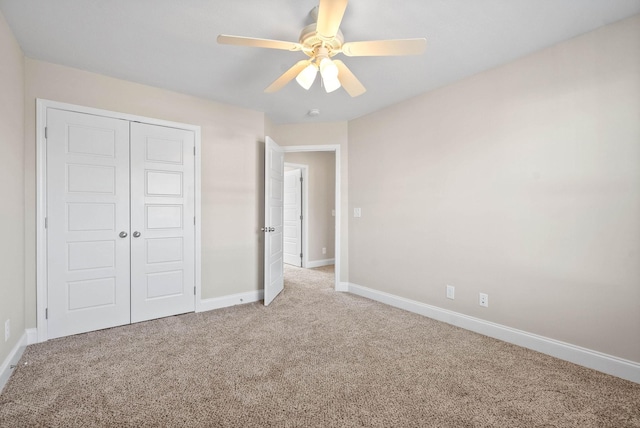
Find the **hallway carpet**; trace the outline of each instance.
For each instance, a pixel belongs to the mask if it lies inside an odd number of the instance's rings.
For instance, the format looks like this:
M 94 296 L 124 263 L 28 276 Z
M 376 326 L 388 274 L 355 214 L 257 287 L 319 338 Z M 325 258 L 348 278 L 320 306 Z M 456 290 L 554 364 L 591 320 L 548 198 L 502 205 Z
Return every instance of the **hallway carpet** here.
M 640 427 L 640 385 L 349 294 L 333 292 L 331 267 L 312 270 L 287 267 L 285 291 L 268 307 L 255 303 L 202 313 L 194 313 L 68 337 L 29 346 L 0 397 L 0 427 L 61 427 L 102 426 L 167 427 Z

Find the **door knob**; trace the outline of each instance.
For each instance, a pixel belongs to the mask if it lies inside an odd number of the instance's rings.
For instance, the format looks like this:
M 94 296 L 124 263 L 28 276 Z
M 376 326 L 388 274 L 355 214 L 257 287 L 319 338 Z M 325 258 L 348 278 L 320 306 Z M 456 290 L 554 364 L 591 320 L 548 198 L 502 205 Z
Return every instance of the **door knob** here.
M 128 236 L 127 232 L 123 231 L 119 233 L 119 237 L 122 238 L 126 238 Z
M 142 234 L 138 231 L 136 231 L 133 233 L 133 237 L 136 238 L 140 237 L 141 235 Z

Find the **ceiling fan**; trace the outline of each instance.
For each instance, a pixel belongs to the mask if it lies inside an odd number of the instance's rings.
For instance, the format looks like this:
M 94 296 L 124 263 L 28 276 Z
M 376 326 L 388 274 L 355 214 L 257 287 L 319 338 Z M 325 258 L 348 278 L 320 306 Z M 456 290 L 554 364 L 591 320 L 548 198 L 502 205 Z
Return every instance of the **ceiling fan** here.
M 218 35 L 217 43 L 304 52 L 309 58 L 298 62 L 265 89 L 266 93 L 276 92 L 281 89 L 294 78 L 307 91 L 312 85 L 319 70 L 325 91 L 331 93 L 342 86 L 351 97 L 356 97 L 367 91 L 362 84 L 342 61 L 330 59 L 340 53 L 349 56 L 392 56 L 415 55 L 423 53 L 426 47 L 426 38 L 346 42 L 339 28 L 349 0 L 320 0 L 319 5 L 312 12 L 317 22 L 303 28 L 298 42 L 293 42 L 227 35 Z

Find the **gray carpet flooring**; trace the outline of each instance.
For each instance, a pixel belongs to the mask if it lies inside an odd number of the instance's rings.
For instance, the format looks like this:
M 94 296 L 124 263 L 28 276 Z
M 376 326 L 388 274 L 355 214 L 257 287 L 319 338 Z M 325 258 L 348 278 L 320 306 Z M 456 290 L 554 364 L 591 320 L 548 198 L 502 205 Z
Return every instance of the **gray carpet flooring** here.
M 287 267 L 285 291 L 268 307 L 255 303 L 202 313 L 183 315 L 54 340 L 29 346 L 0 397 L 0 427 L 77 427 L 81 426 L 228 427 L 640 427 L 640 385 L 604 374 L 356 296 L 333 292 L 331 268 L 309 270 Z

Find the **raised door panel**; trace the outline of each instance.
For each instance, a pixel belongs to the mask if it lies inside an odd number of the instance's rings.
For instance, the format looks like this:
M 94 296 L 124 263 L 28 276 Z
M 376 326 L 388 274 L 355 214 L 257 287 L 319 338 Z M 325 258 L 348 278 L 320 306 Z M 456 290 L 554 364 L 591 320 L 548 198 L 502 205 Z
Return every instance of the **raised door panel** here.
M 284 190 L 283 213 L 284 213 L 283 248 L 284 253 L 283 258 L 285 263 L 301 267 L 302 263 L 301 252 L 302 252 L 301 221 L 301 169 L 294 169 L 296 170 L 286 171 L 284 177 Z
M 48 337 L 53 338 L 130 323 L 129 266 L 129 239 L 119 237 L 119 232 L 129 232 L 129 123 L 126 121 L 54 109 L 47 109 L 47 247 Z
M 131 248 L 132 269 L 131 274 L 131 308 L 132 322 L 136 322 L 193 311 L 195 307 L 194 289 L 195 285 L 194 166 L 194 133 L 190 131 L 139 123 L 131 123 L 131 187 L 132 209 L 131 225 L 133 234 Z
M 265 224 L 265 241 L 264 288 L 264 304 L 268 306 L 284 288 L 283 267 L 283 226 L 284 162 L 284 151 L 270 138 L 266 136 L 265 151 Z

